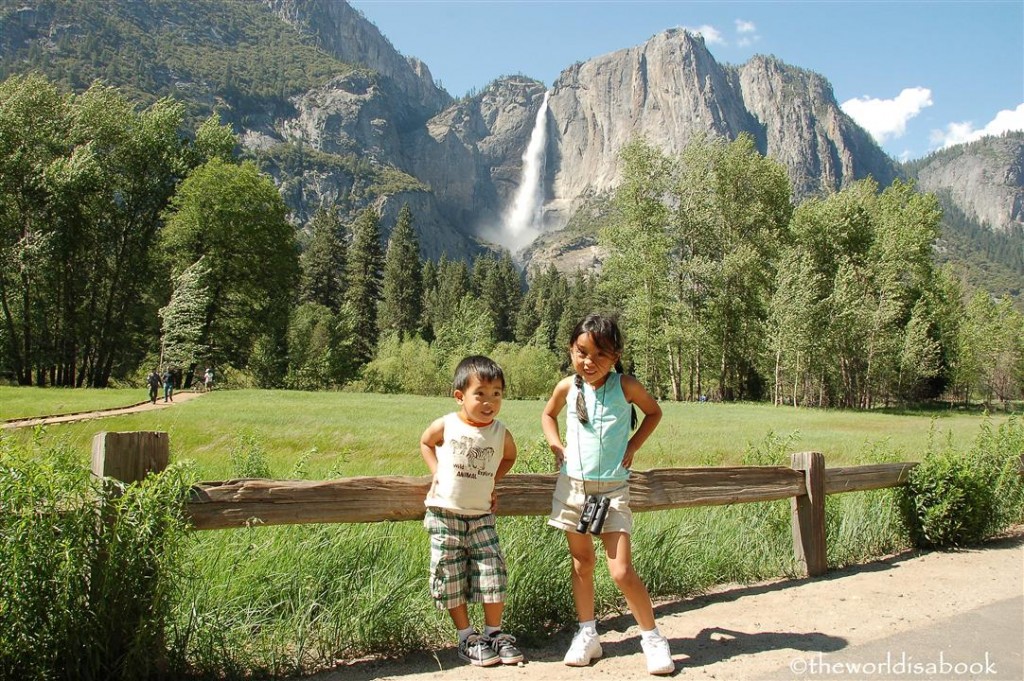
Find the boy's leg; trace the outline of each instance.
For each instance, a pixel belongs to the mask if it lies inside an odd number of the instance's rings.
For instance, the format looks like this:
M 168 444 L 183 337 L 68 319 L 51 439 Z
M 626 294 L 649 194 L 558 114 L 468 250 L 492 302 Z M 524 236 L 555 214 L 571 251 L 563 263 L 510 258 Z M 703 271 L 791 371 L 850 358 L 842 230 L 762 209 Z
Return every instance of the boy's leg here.
M 483 602 L 484 620 L 486 626 L 492 628 L 501 629 L 502 623 L 502 618 L 504 606 L 504 602 Z
M 504 605 L 507 595 L 507 568 L 497 535 L 494 516 L 490 514 L 470 521 L 466 546 L 469 553 L 469 585 L 470 599 L 482 603 L 486 627 L 483 638 L 502 664 L 516 664 L 523 661 L 523 654 L 515 645 L 515 638 L 501 630 Z
M 465 603 L 462 604 L 448 610 L 454 625 L 456 629 L 461 631 L 471 627 L 468 611 L 468 605 Z
M 610 575 L 624 597 L 641 630 L 651 630 L 656 626 L 652 603 L 645 585 L 636 572 L 632 563 L 630 535 L 624 532 L 613 532 L 600 535 L 606 550 Z M 591 595 L 594 590 L 591 584 Z

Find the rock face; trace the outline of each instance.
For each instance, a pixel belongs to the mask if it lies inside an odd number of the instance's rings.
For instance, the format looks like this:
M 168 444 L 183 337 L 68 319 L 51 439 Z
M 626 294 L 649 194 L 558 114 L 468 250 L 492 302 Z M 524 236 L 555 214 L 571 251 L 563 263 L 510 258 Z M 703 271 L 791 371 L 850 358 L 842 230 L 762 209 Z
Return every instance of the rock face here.
M 678 154 L 696 135 L 735 137 L 744 132 L 751 135 L 762 152 L 786 165 L 796 197 L 802 197 L 837 188 L 871 174 L 884 186 L 896 176 L 895 165 L 877 145 L 838 108 L 829 84 L 821 76 L 786 65 L 772 57 L 756 57 L 740 68 L 721 67 L 707 50 L 702 38 L 682 30 L 670 30 L 655 36 L 643 45 L 605 55 L 567 69 L 554 84 L 550 101 L 553 132 L 550 152 L 552 156 L 550 216 L 556 228 L 578 207 L 580 196 L 607 191 L 618 183 L 618 152 L 634 137 L 641 136 L 671 154 Z
M 452 98 L 435 84 L 426 65 L 419 60 L 402 56 L 376 27 L 345 2 L 338 0 L 264 0 L 265 4 L 279 17 L 301 33 L 312 38 L 318 46 L 344 62 L 362 64 L 393 82 L 406 95 L 408 111 L 397 110 L 399 120 L 406 125 L 414 125 L 432 115 L 451 102 Z
M 286 99 L 263 95 L 235 98 L 234 119 L 243 145 L 275 178 L 299 226 L 321 206 L 335 206 L 351 217 L 370 204 L 384 211 L 384 232 L 404 201 L 413 208 L 424 256 L 465 256 L 480 251 L 480 237 L 498 226 L 520 182 L 524 154 L 547 87 L 523 76 L 498 79 L 475 96 L 455 101 L 435 84 L 425 64 L 400 54 L 380 31 L 343 0 L 263 0 L 259 3 L 222 3 L 217 9 L 246 8 L 232 19 L 244 27 L 257 6 L 264 31 L 268 22 L 285 21 L 304 41 L 357 68 L 340 70 L 334 80 Z M 829 83 L 819 75 L 760 55 L 739 66 L 722 66 L 709 53 L 701 36 L 670 29 L 641 44 L 567 67 L 549 90 L 545 171 L 543 175 L 545 237 L 537 243 L 555 261 L 580 264 L 598 259 L 591 233 L 563 229 L 577 211 L 616 188 L 621 148 L 639 135 L 675 156 L 697 136 L 752 136 L 761 152 L 785 165 L 797 200 L 871 175 L 884 187 L 901 173 L 894 163 L 837 105 Z M 922 190 L 947 191 L 965 212 L 996 229 L 1014 229 L 1022 224 L 1021 180 L 1024 166 L 1021 138 L 1012 137 L 984 146 L 944 152 L 915 167 Z M 75 24 L 72 6 L 59 3 L 26 3 L 0 14 L 0 47 L 11 65 L 27 59 L 33 46 L 61 58 L 62 36 L 90 36 L 91 16 Z M 155 4 L 111 0 L 102 11 L 128 18 L 116 25 L 133 26 L 144 35 L 175 36 L 202 22 L 211 4 L 189 0 Z M 212 78 L 180 80 L 172 64 L 153 52 L 154 63 L 138 65 L 161 84 L 210 112 L 222 96 Z M 235 46 L 226 34 L 202 35 L 228 54 Z
M 651 38 L 645 45 L 614 52 L 568 68 L 555 82 L 549 102 L 552 128 L 550 152 L 552 207 L 556 214 L 567 218 L 577 198 L 589 192 L 602 193 L 616 186 L 619 176 L 618 153 L 633 139 L 639 136 L 673 154 L 680 152 L 696 134 L 709 134 L 733 138 L 742 132 L 756 129 L 756 124 L 730 81 L 729 75 L 705 49 L 702 38 L 674 29 Z
M 455 104 L 428 121 L 423 130 L 408 136 L 405 149 L 405 169 L 431 187 L 436 194 L 441 212 L 470 233 L 478 233 L 500 222 L 503 209 L 507 206 L 518 185 L 522 166 L 522 155 L 532 130 L 533 122 L 543 98 L 544 86 L 537 81 L 520 78 L 509 78 L 494 82 L 475 97 Z
M 1010 233 L 1024 229 L 1024 134 L 1018 133 L 1001 137 L 990 137 L 971 143 L 954 147 L 934 154 L 922 161 L 916 171 L 919 189 L 930 192 L 945 192 L 963 212 L 994 231 Z
M 763 152 L 787 166 L 794 194 L 800 198 L 824 191 L 836 190 L 850 182 L 870 175 L 882 186 L 889 185 L 898 174 L 893 162 L 877 145 L 867 132 L 854 123 L 838 106 L 830 84 L 820 75 L 787 65 L 772 57 L 756 56 L 734 72 L 744 104 L 763 132 Z

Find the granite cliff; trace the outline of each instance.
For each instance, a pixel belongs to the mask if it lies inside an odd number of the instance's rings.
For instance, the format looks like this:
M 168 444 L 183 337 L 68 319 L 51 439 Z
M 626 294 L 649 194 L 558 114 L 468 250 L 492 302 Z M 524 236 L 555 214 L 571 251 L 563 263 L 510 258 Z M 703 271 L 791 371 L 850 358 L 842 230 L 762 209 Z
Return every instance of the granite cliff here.
M 382 210 L 386 235 L 401 204 L 410 203 L 425 255 L 466 257 L 486 247 L 479 235 L 499 222 L 520 181 L 522 157 L 547 86 L 524 76 L 500 77 L 475 95 L 455 100 L 435 83 L 425 63 L 402 55 L 374 25 L 342 0 L 265 0 L 249 3 L 223 3 L 212 0 L 166 0 L 162 2 L 67 0 L 62 2 L 0 3 L 0 64 L 4 76 L 39 69 L 73 89 L 83 89 L 96 77 L 123 88 L 144 103 L 163 95 L 186 99 L 195 121 L 216 111 L 238 130 L 245 151 L 276 179 L 299 227 L 321 206 L 336 207 L 349 217 L 371 204 Z M 587 213 L 572 217 L 617 186 L 620 149 L 638 135 L 674 154 L 697 136 L 750 134 L 761 151 L 786 166 L 796 199 L 833 190 L 870 174 L 883 186 L 902 173 L 919 179 L 921 189 L 945 192 L 963 212 L 994 229 L 1019 230 L 1022 218 L 1020 138 L 944 152 L 905 170 L 899 167 L 839 108 L 826 78 L 768 56 L 757 56 L 742 65 L 719 65 L 698 35 L 670 29 L 641 44 L 568 66 L 550 87 L 543 188 L 545 232 L 537 247 L 567 268 L 594 262 L 597 255 Z
M 1014 133 L 999 137 L 990 137 L 937 152 L 911 166 L 910 171 L 917 179 L 919 188 L 927 192 L 946 193 L 956 206 L 967 215 L 993 231 L 1007 233 L 1024 229 L 1024 133 Z

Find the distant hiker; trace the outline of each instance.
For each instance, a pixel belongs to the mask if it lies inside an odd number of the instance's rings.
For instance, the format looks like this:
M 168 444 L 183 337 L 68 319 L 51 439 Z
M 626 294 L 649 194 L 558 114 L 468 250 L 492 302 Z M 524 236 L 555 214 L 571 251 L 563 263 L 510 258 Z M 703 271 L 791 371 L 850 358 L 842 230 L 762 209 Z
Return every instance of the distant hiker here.
M 173 402 L 174 380 L 174 374 L 171 368 L 168 367 L 164 372 L 162 379 L 163 380 L 164 394 L 164 402 Z
M 212 367 L 207 367 L 204 374 L 203 379 L 203 383 L 204 389 L 207 393 L 213 389 L 214 379 L 214 373 Z
M 501 664 L 515 664 L 523 661 L 523 654 L 514 646 L 515 638 L 501 630 L 507 582 L 507 570 L 495 527 L 496 494 L 493 486 L 513 467 L 517 451 L 512 435 L 496 417 L 501 407 L 505 385 L 502 369 L 488 357 L 472 356 L 460 361 L 454 376 L 454 396 L 460 409 L 431 422 L 420 438 L 421 453 L 433 477 L 426 499 L 425 527 L 429 533 L 431 550 L 430 591 L 437 607 L 448 611 L 459 634 L 458 656 L 473 665 L 486 667 Z M 483 602 L 485 630 L 482 635 L 471 625 L 467 602 Z
M 149 389 L 149 397 L 151 403 L 155 404 L 157 400 L 158 392 L 162 382 L 161 377 L 155 367 L 147 377 L 147 382 Z

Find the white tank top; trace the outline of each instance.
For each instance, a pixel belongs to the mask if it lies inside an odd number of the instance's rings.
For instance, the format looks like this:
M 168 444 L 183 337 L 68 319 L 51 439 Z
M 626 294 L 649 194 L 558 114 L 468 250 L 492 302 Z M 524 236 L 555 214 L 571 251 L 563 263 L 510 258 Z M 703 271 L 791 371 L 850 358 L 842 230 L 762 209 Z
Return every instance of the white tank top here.
M 467 424 L 454 412 L 444 416 L 443 442 L 435 448 L 437 459 L 437 470 L 425 500 L 425 506 L 441 508 L 465 515 L 482 515 L 491 512 L 491 496 L 494 486 L 496 472 L 503 457 L 506 427 L 499 421 L 495 420 L 486 427 L 478 427 Z

